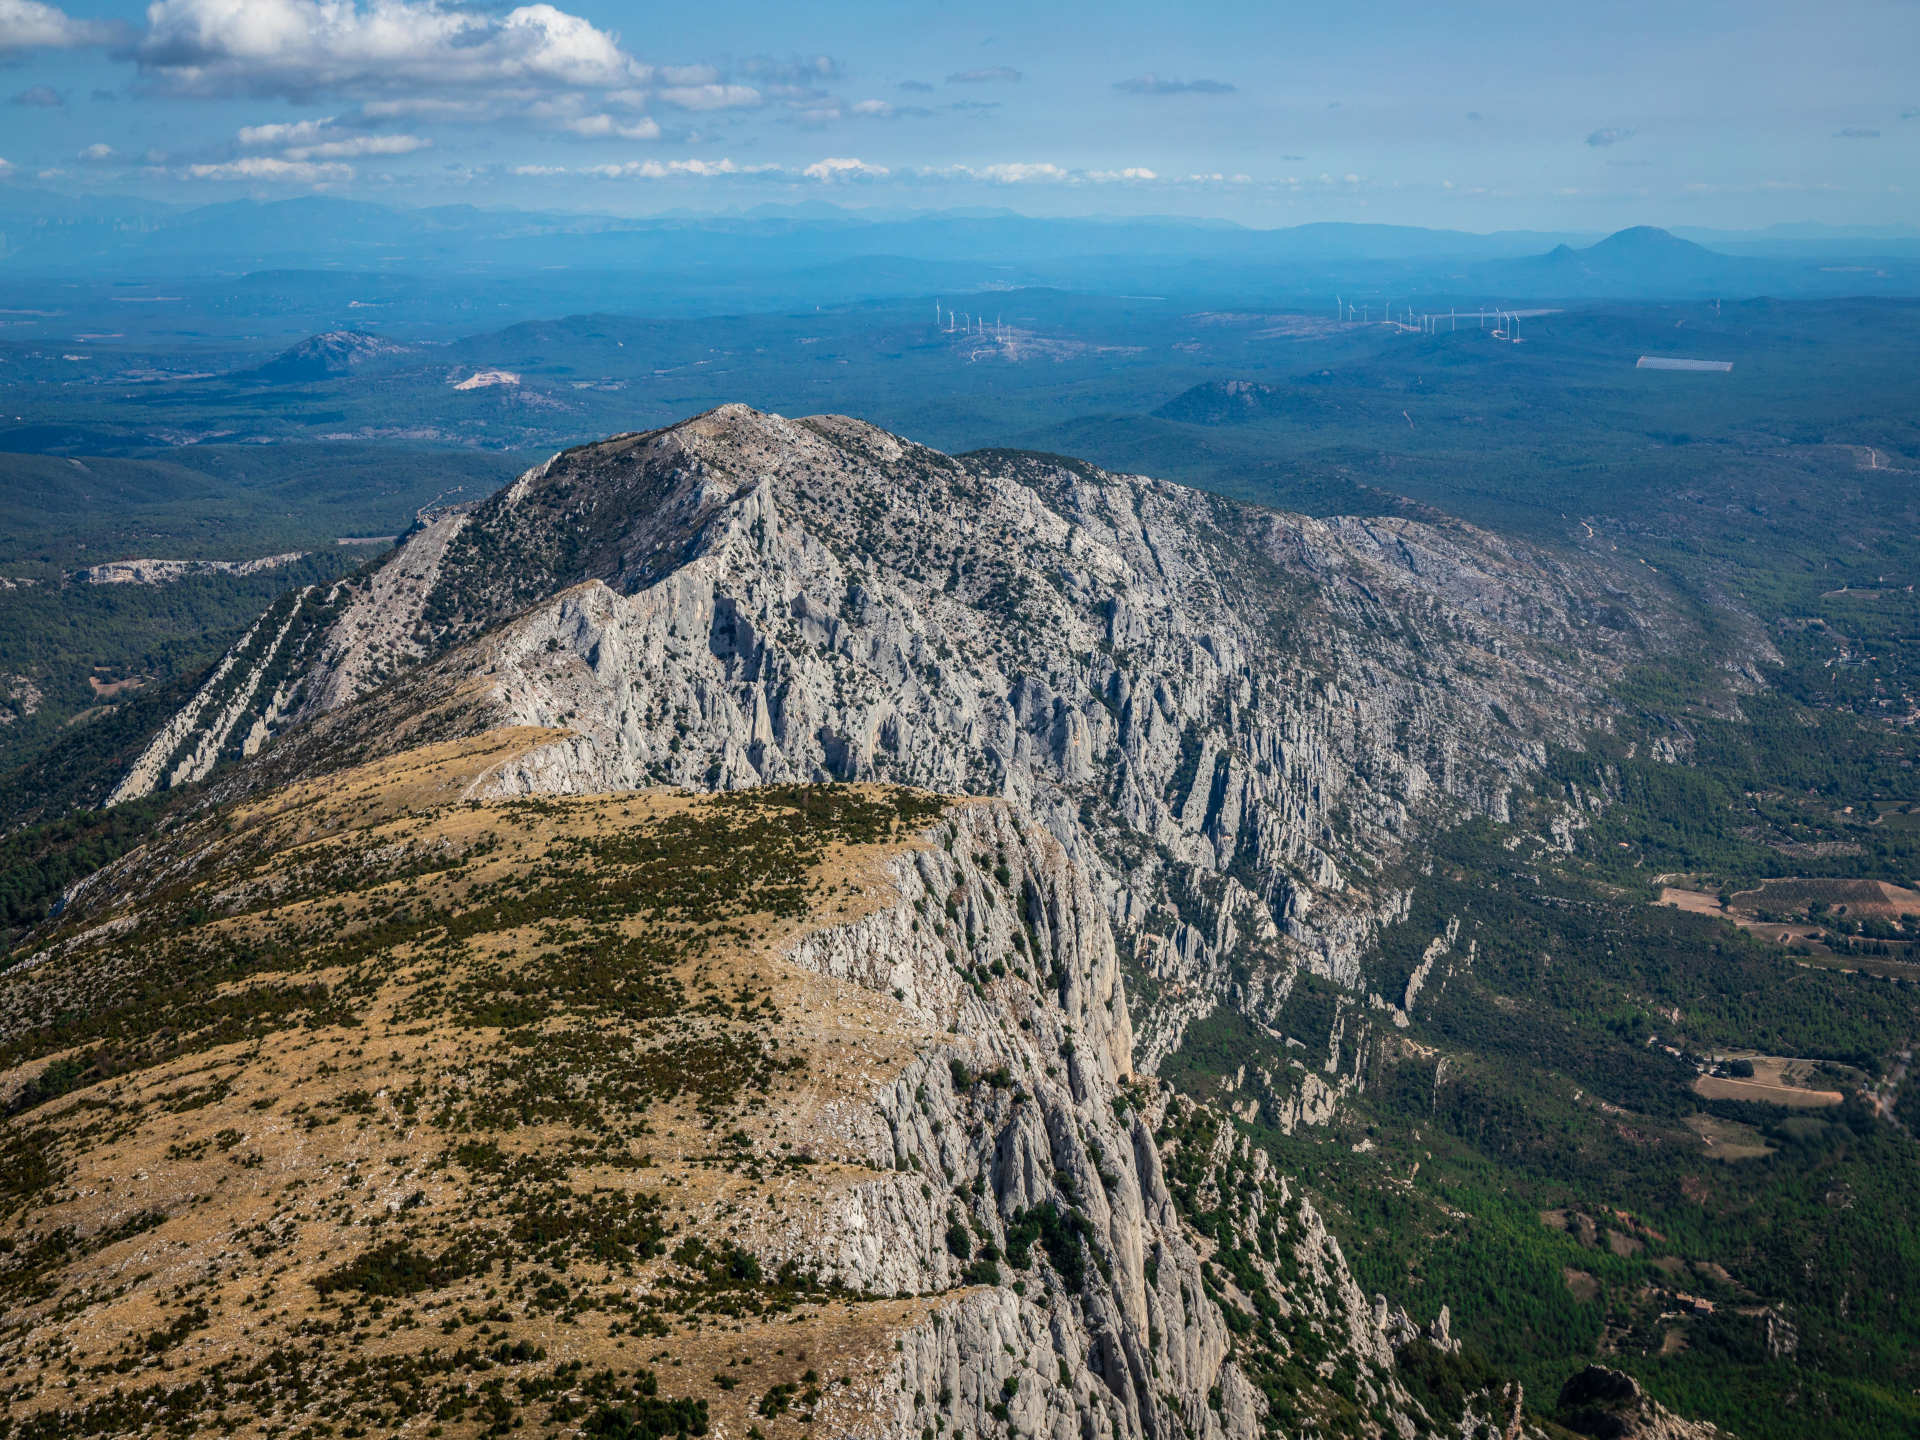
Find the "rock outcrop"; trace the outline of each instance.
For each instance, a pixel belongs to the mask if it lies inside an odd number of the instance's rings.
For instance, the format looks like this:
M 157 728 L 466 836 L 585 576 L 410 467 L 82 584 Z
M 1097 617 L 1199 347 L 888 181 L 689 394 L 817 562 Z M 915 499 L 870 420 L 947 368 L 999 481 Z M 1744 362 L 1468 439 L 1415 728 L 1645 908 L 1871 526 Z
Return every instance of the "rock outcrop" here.
M 1559 1394 L 1556 1410 L 1559 1421 L 1591 1440 L 1728 1440 L 1727 1433 L 1709 1422 L 1683 1420 L 1645 1394 L 1631 1375 L 1594 1364 L 1569 1379 Z
M 242 560 L 171 559 L 144 558 L 113 561 L 88 567 L 78 573 L 78 578 L 89 584 L 127 584 L 160 585 L 199 575 L 214 574 L 245 576 L 295 564 L 307 557 L 307 552 L 293 551 L 274 555 Z

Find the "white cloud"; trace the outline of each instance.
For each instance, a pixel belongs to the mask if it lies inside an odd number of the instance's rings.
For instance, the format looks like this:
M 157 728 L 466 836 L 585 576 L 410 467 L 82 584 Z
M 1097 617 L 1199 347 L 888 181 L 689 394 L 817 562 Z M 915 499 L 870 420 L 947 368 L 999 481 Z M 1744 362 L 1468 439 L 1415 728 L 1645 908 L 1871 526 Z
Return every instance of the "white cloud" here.
M 688 85 L 669 85 L 659 90 L 658 98 L 661 103 L 680 109 L 699 111 L 757 107 L 765 102 L 761 92 L 753 87 L 739 84 L 703 83 Z
M 549 177 L 571 175 L 584 175 L 610 179 L 718 178 L 728 176 L 755 176 L 786 173 L 781 166 L 769 164 L 757 165 L 738 165 L 730 159 L 711 161 L 696 159 L 665 161 L 651 160 L 573 167 L 529 164 L 513 167 L 511 174 L 526 177 Z
M 1063 181 L 1071 178 L 1069 171 L 1051 163 L 1008 162 L 989 165 L 976 171 L 978 177 L 997 183 L 1013 184 L 1040 181 Z
M 249 148 L 268 148 L 318 141 L 335 123 L 335 117 L 329 117 L 243 127 L 235 137 L 241 146 Z
M 980 166 L 958 165 L 923 169 L 917 172 L 923 178 L 966 180 L 1005 185 L 1040 184 L 1067 184 L 1159 183 L 1165 178 L 1148 167 L 1129 167 L 1107 170 L 1087 170 L 1071 169 L 1049 162 L 1002 162 Z M 1224 181 L 1227 176 L 1216 174 L 1184 176 L 1187 181 Z M 1248 178 L 1236 175 L 1236 181 Z
M 429 138 L 408 134 L 350 136 L 287 149 L 284 153 L 286 158 L 297 161 L 320 159 L 329 160 L 371 156 L 396 156 L 410 154 L 431 146 L 433 142 Z
M 321 163 L 289 160 L 268 156 L 248 156 L 228 162 L 188 165 L 183 172 L 188 178 L 199 180 L 236 181 L 272 181 L 311 184 L 321 184 L 350 180 L 355 173 L 352 166 L 333 162 Z
M 116 158 L 117 153 L 113 147 L 103 142 L 97 142 L 86 147 L 79 152 L 78 158 L 89 163 L 103 163 Z
M 8 161 L 4 157 L 0 157 L 0 176 L 4 176 L 10 173 L 15 168 L 12 162 Z
M 40 48 L 73 48 L 109 42 L 115 35 L 114 27 L 96 22 L 77 20 L 56 7 L 36 0 L 0 0 L 0 52 Z
M 802 174 L 808 178 L 825 182 L 846 179 L 882 178 L 890 173 L 887 167 L 869 163 L 853 157 L 828 157 L 804 167 Z
M 851 108 L 853 114 L 865 117 L 878 118 L 891 118 L 897 113 L 896 108 L 887 101 L 876 99 L 869 99 L 856 102 Z
M 346 159 L 367 156 L 398 156 L 430 147 L 432 140 L 411 134 L 370 135 L 341 129 L 333 116 L 319 118 L 244 127 L 236 135 L 237 144 L 243 149 L 271 149 L 281 151 L 284 158 L 295 161 Z
M 253 93 L 304 96 L 323 91 L 377 93 L 416 88 L 431 91 L 496 88 L 502 85 L 585 88 L 625 85 L 650 73 L 624 52 L 613 35 L 550 4 L 522 5 L 499 17 L 441 6 L 436 0 L 157 0 L 148 7 L 148 30 L 135 51 L 141 68 L 179 91 L 197 94 Z M 2 7 L 32 0 L 0 0 Z
M 660 138 L 662 128 L 650 118 L 644 117 L 632 122 L 618 121 L 609 114 L 599 113 L 577 117 L 567 122 L 566 128 L 573 133 L 588 138 L 617 138 L 631 140 L 652 140 Z

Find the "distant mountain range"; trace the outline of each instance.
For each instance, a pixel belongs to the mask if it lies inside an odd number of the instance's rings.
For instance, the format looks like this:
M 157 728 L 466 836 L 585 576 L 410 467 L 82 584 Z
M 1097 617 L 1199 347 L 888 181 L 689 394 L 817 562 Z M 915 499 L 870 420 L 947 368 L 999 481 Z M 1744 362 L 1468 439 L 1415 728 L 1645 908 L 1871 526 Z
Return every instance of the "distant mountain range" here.
M 1320 223 L 1266 230 L 1175 217 L 1042 219 L 997 210 L 874 215 L 820 205 L 719 216 L 626 217 L 444 206 L 410 210 L 318 195 L 273 202 L 238 201 L 191 209 L 15 188 L 0 191 L 0 281 L 48 273 L 154 279 L 315 270 L 315 283 L 337 284 L 349 274 L 430 278 L 441 285 L 496 284 L 502 273 L 539 274 L 544 282 L 577 270 L 580 295 L 562 309 L 610 303 L 599 276 L 644 277 L 645 304 L 705 307 L 831 303 L 1022 284 L 1204 296 L 1251 292 L 1276 300 L 1342 288 L 1349 294 L 1450 296 L 1503 304 L 1528 299 L 1920 293 L 1920 236 L 1907 232 L 1773 230 L 1702 235 L 1748 252 L 1737 256 L 1645 226 L 1610 235 L 1509 230 L 1487 234 L 1391 225 Z

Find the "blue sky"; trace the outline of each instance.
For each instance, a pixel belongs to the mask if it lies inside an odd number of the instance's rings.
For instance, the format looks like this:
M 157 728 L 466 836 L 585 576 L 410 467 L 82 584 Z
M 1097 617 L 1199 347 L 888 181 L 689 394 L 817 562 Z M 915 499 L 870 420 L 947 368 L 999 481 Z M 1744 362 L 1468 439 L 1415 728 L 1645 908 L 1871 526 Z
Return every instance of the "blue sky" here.
M 1920 0 L 1689 0 L 1546 3 L 1145 4 L 875 3 L 437 4 L 430 0 L 0 1 L 0 180 L 192 202 L 324 191 L 392 203 L 469 202 L 642 214 L 671 209 L 724 210 L 807 199 L 892 210 L 990 204 L 1037 214 L 1183 214 L 1272 226 L 1331 219 L 1495 228 L 1609 229 L 1632 223 L 1750 227 L 1786 220 L 1879 225 L 1920 221 Z

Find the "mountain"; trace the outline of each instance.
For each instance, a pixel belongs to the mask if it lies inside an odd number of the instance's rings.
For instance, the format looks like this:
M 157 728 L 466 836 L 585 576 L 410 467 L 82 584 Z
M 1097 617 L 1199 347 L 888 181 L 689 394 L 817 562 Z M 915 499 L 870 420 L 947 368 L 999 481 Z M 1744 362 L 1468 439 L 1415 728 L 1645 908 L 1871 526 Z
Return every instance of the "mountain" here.
M 1232 425 L 1279 419 L 1320 422 L 1341 418 L 1341 402 L 1311 384 L 1276 385 L 1246 380 L 1218 380 L 1205 382 L 1188 389 L 1152 412 L 1156 418 L 1201 425 Z
M 1803 290 L 1809 279 L 1799 273 L 1802 267 L 1722 254 L 1653 226 L 1624 229 L 1582 250 L 1562 243 L 1546 255 L 1488 263 L 1472 273 L 1506 293 L 1531 297 L 1658 298 L 1730 297 Z
M 342 330 L 313 335 L 286 350 L 267 363 L 244 373 L 239 377 L 274 383 L 300 383 L 342 377 L 382 362 L 400 359 L 412 353 L 414 348 L 363 332 Z
M 677 426 L 564 452 L 487 501 L 430 520 L 369 578 L 290 596 L 259 622 L 114 793 L 128 800 L 286 736 L 251 773 L 302 777 L 404 745 L 511 725 L 563 726 L 571 733 L 498 772 L 499 793 L 873 780 L 1015 799 L 1061 835 L 1116 917 L 1130 961 L 1155 980 L 1141 1038 L 1148 1065 L 1178 1044 L 1186 1022 L 1229 996 L 1256 1017 L 1283 1003 L 1303 969 L 1366 996 L 1360 956 L 1404 899 L 1365 878 L 1427 826 L 1468 812 L 1499 816 L 1547 742 L 1569 743 L 1604 714 L 1606 681 L 1675 624 L 1642 579 L 1574 569 L 1461 524 L 1290 517 L 1053 457 L 993 451 L 951 458 L 839 416 L 790 421 L 731 405 Z M 1321 1082 L 1275 1077 L 1285 1104 L 1310 1108 Z M 1351 1054 L 1335 1088 L 1357 1081 Z
M 1435 847 L 1528 817 L 1545 832 L 1515 865 L 1572 844 L 1620 775 L 1583 791 L 1555 767 L 1625 721 L 1613 694 L 1654 657 L 1700 648 L 1699 621 L 1633 562 L 1533 549 L 1443 517 L 1310 520 L 1027 451 L 944 455 L 842 415 L 791 420 L 738 406 L 559 453 L 487 499 L 428 513 L 381 564 L 277 600 L 111 788 L 117 804 L 180 786 L 181 802 L 140 847 L 77 885 L 0 974 L 0 1270 L 12 1353 L 41 1358 L 0 1390 L 15 1435 L 134 1431 L 148 1414 L 283 1427 L 316 1405 L 356 1430 L 433 1424 L 456 1435 L 577 1426 L 594 1435 L 999 1433 L 1250 1440 L 1257 1434 L 1547 1434 L 1509 1367 L 1459 1346 L 1446 1302 L 1413 1319 L 1393 1293 L 1419 1280 L 1391 1248 L 1425 1226 L 1481 1222 L 1446 1198 L 1362 1254 L 1334 1237 L 1365 1192 L 1335 1189 L 1325 1211 L 1275 1158 L 1297 1136 L 1320 1174 L 1404 1139 L 1435 1165 L 1489 1112 L 1483 1069 L 1456 1032 L 1464 1014 L 1514 1048 L 1560 1033 L 1555 1012 L 1486 1020 L 1453 1002 L 1508 968 L 1505 872 L 1480 896 Z M 1404 1138 L 1338 1128 L 1376 1086 L 1420 1106 Z M 1571 1391 L 1579 1415 L 1672 1418 L 1608 1381 Z M 1691 740 L 1677 724 L 1653 740 L 1669 762 Z M 1667 1063 L 1633 1036 L 1631 1064 Z

